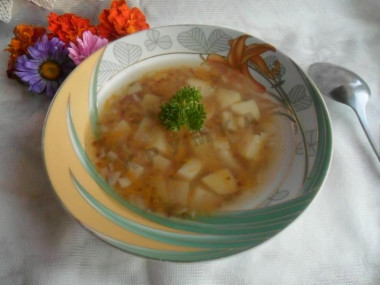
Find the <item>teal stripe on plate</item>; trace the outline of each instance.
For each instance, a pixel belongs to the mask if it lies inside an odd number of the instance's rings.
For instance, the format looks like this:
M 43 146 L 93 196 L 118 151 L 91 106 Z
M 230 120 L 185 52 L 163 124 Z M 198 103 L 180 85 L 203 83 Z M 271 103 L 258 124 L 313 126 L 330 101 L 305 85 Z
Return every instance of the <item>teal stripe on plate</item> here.
M 261 242 L 266 240 L 278 232 L 277 228 L 273 231 L 261 232 L 253 234 L 247 234 L 243 235 L 235 233 L 232 235 L 205 235 L 183 234 L 174 233 L 155 229 L 136 223 L 121 216 L 106 207 L 99 202 L 81 185 L 74 175 L 70 171 L 70 175 L 74 185 L 79 192 L 93 208 L 109 220 L 123 228 L 135 233 L 161 242 L 184 246 L 193 247 L 214 248 L 212 249 L 223 248 L 245 248 L 251 246 L 252 242 L 256 244 L 261 241 Z
M 89 109 L 90 121 L 92 129 L 93 134 L 95 138 L 98 138 L 99 133 L 98 128 L 98 117 L 97 96 L 97 81 L 100 64 L 101 60 L 99 60 L 96 65 L 95 69 L 92 75 L 89 93 Z
M 87 227 L 91 231 L 98 237 L 104 241 L 118 248 L 130 253 L 143 257 L 159 260 L 171 261 L 182 262 L 187 262 L 204 261 L 229 256 L 247 250 L 248 248 L 243 249 L 239 250 L 205 250 L 193 252 L 187 252 L 169 251 L 152 249 L 133 245 L 122 242 L 97 232 L 92 229 Z

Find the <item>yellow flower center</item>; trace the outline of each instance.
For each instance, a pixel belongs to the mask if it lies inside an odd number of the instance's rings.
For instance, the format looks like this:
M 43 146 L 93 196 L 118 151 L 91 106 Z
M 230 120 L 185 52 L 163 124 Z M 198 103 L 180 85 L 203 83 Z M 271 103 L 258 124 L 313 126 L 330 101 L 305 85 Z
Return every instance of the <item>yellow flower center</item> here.
M 60 67 L 56 62 L 52 61 L 46 61 L 40 66 L 39 71 L 42 77 L 48 80 L 54 80 L 58 79 L 59 76 L 61 71 Z

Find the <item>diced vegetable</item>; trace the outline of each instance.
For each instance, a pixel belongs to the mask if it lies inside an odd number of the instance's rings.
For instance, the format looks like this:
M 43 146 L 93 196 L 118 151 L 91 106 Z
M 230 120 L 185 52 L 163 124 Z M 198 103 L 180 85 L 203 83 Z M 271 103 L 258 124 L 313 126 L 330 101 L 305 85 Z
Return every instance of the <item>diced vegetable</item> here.
M 213 155 L 213 145 L 212 143 L 213 139 L 212 135 L 208 132 L 204 133 L 198 132 L 200 133 L 194 133 L 192 136 L 191 141 L 191 145 L 194 152 L 197 156 L 203 160 L 212 155 Z
M 224 132 L 227 132 L 231 130 L 234 131 L 238 130 L 237 129 L 236 119 L 234 117 L 229 111 L 225 111 L 221 113 L 222 124 Z
M 134 178 L 138 178 L 139 177 L 143 174 L 144 170 L 144 167 L 136 163 L 132 162 L 128 162 L 128 169 L 129 173 L 131 173 Z
M 149 132 L 149 128 L 150 130 L 152 126 L 152 122 L 149 118 L 145 117 L 146 118 L 143 118 L 136 132 L 135 133 L 135 139 L 140 142 L 142 143 L 146 143 L 149 139 L 150 137 Z
M 247 127 L 247 123 L 246 118 L 243 118 L 245 117 L 239 115 L 237 118 L 237 124 L 240 129 L 246 128 Z
M 159 109 L 160 101 L 160 97 L 157 96 L 149 93 L 145 94 L 141 102 L 141 105 L 146 109 L 150 111 L 158 111 Z
M 103 133 L 109 132 L 109 130 L 108 126 L 104 125 L 100 125 L 102 126 L 99 126 L 100 131 Z
M 118 184 L 119 184 L 121 188 L 126 188 L 132 184 L 131 180 L 129 178 L 125 177 L 121 178 L 118 179 Z
M 231 90 L 223 88 L 219 88 L 216 92 L 216 99 L 221 109 L 224 109 L 232 105 L 241 101 L 241 94 L 238 92 L 234 90 Z
M 102 146 L 100 149 L 99 147 L 98 157 L 100 158 L 104 158 L 106 154 L 105 151 L 105 150 Z
M 164 171 L 165 171 L 170 167 L 171 163 L 171 161 L 163 156 L 158 154 L 159 155 L 155 155 L 152 159 L 153 159 L 153 166 L 157 169 Z
M 109 185 L 114 186 L 117 182 L 119 178 L 121 173 L 120 171 L 115 171 L 117 172 L 113 172 L 109 173 L 107 180 Z
M 231 109 L 234 113 L 244 116 L 252 115 L 256 120 L 259 120 L 260 116 L 260 112 L 255 100 L 251 99 L 251 100 L 241 102 L 233 104 L 231 107 Z
M 236 193 L 237 189 L 236 181 L 229 169 L 222 169 L 217 171 L 216 171 L 211 174 L 206 176 L 202 178 L 202 182 L 206 184 L 211 190 L 220 195 L 231 194 Z
M 189 199 L 189 206 L 194 209 L 204 211 L 206 211 L 217 206 L 221 203 L 222 199 L 219 195 L 205 189 L 204 187 L 200 186 L 196 186 L 192 192 Z
M 213 100 L 204 100 L 203 102 L 206 114 L 206 118 L 205 122 L 207 123 L 207 122 L 211 121 L 216 112 L 216 111 L 218 108 Z
M 99 170 L 100 174 L 104 177 L 107 177 L 108 173 L 109 172 L 107 167 L 104 167 Z
M 215 92 L 215 88 L 213 87 L 205 81 L 195 78 L 191 78 L 187 80 L 188 85 L 196 88 L 200 91 L 203 98 L 206 98 L 211 95 Z
M 140 92 L 142 89 L 142 87 L 140 83 L 136 82 L 132 84 L 131 84 L 128 89 L 128 93 L 130 94 L 134 94 Z
M 225 150 L 230 150 L 230 145 L 229 141 L 225 138 L 220 137 L 216 137 L 214 140 L 214 147 L 216 151 Z
M 152 141 L 153 141 L 150 145 L 150 147 L 156 148 L 159 152 L 163 154 L 167 154 L 170 150 L 170 146 L 167 141 L 166 138 L 165 133 L 160 130 L 158 130 L 158 131 L 152 134 Z
M 188 180 L 191 180 L 195 178 L 201 170 L 202 168 L 202 164 L 200 160 L 196 158 L 191 158 L 193 159 L 190 159 L 184 164 L 182 166 L 177 172 L 177 173 L 179 176 Z
M 107 154 L 107 158 L 108 158 L 112 161 L 116 160 L 118 157 L 118 156 L 115 152 L 111 151 L 110 150 Z
M 120 121 L 113 129 L 114 132 L 128 132 L 130 129 L 130 127 L 128 123 L 124 120 L 120 120 Z
M 176 204 L 183 205 L 187 205 L 190 187 L 190 183 L 187 181 L 178 180 L 174 179 L 169 179 L 167 185 L 168 189 L 170 193 L 170 198 L 171 202 Z
M 224 138 L 217 137 L 214 141 L 214 147 L 216 152 L 218 156 L 228 167 L 238 169 L 236 168 L 240 168 L 240 166 L 236 159 L 233 155 L 231 149 L 230 144 L 228 140 Z
M 264 144 L 265 138 L 266 137 L 262 135 L 250 134 L 242 138 L 240 147 L 238 149 L 239 153 L 245 158 L 251 160 L 249 159 L 253 159 L 258 155 Z
M 227 150 L 221 150 L 218 152 L 218 156 L 226 165 L 227 166 L 234 169 L 238 169 L 241 168 L 237 160 L 233 155 L 231 151 L 232 150 L 225 149 Z
M 163 175 L 153 175 L 151 178 L 151 184 L 155 186 L 154 187 L 155 192 L 160 199 L 165 202 L 169 202 L 170 200 L 169 194 L 168 192 L 167 183 Z

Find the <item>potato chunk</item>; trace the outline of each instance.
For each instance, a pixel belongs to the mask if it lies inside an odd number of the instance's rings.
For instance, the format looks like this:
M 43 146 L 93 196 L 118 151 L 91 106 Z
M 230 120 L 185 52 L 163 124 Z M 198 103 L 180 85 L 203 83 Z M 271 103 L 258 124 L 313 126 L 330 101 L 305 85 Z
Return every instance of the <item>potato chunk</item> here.
M 251 134 L 242 138 L 240 148 L 239 146 L 238 151 L 244 158 L 249 159 L 253 159 L 257 156 L 264 145 L 265 139 L 265 135 L 262 134 L 260 135 Z
M 219 88 L 216 92 L 216 99 L 219 104 L 220 108 L 223 109 L 228 107 L 232 105 L 241 101 L 241 95 L 240 93 L 236 91 L 223 88 Z
M 114 186 L 117 182 L 121 174 L 120 170 L 115 172 L 110 172 L 107 178 L 107 181 L 109 185 Z
M 203 100 L 203 104 L 205 109 L 206 115 L 206 119 L 205 121 L 206 123 L 210 121 L 214 116 L 218 108 L 218 107 L 213 99 L 213 97 L 209 98 L 211 99 Z
M 202 168 L 202 164 L 200 160 L 196 158 L 191 158 L 193 159 L 190 159 L 184 164 L 182 166 L 177 172 L 177 173 L 179 176 L 188 180 L 191 180 L 195 178 L 201 170 Z
M 170 200 L 169 193 L 167 185 L 167 182 L 163 176 L 157 174 L 150 177 L 151 185 L 154 185 L 155 193 L 163 202 L 169 202 Z
M 215 138 L 213 144 L 214 142 L 214 147 L 216 151 L 227 150 L 231 150 L 229 141 L 225 138 L 219 136 Z
M 136 163 L 132 162 L 128 162 L 128 171 L 131 175 L 132 177 L 136 179 L 140 177 L 143 173 L 144 171 L 144 167 Z
M 132 183 L 130 179 L 126 177 L 123 177 L 118 179 L 118 184 L 119 184 L 121 188 L 126 188 L 132 184 Z
M 237 126 L 236 121 L 233 115 L 229 111 L 225 111 L 221 113 L 222 125 L 223 126 L 225 130 L 223 131 L 228 132 L 229 130 L 233 131 L 235 131 L 237 130 Z
M 128 91 L 129 94 L 135 94 L 141 91 L 142 89 L 142 87 L 140 83 L 139 82 L 135 82 L 129 86 Z
M 219 195 L 214 193 L 214 192 L 206 190 L 203 186 L 196 186 L 192 192 L 189 199 L 189 206 L 193 209 L 202 211 L 206 211 L 212 209 L 217 206 L 219 206 L 222 201 L 222 197 Z
M 231 110 L 235 113 L 242 116 L 251 115 L 257 120 L 260 118 L 260 112 L 255 100 L 251 99 L 251 100 L 241 102 L 234 104 L 231 106 Z
M 145 94 L 141 102 L 141 104 L 146 110 L 155 112 L 159 110 L 160 102 L 160 97 L 157 96 L 149 93 L 148 93 L 146 94 Z
M 150 119 L 145 117 L 146 118 L 143 118 L 138 127 L 136 133 L 135 131 L 135 136 L 134 136 L 136 140 L 142 143 L 147 143 L 150 139 L 151 138 L 149 130 L 152 128 L 153 123 Z
M 120 121 L 113 129 L 114 132 L 128 132 L 130 129 L 130 127 L 128 123 L 124 120 L 120 120 Z
M 210 189 L 216 193 L 221 195 L 232 194 L 236 192 L 237 188 L 236 181 L 231 172 L 227 169 L 223 169 L 216 171 L 211 174 L 206 176 L 202 178 L 202 182 L 206 184 Z
M 212 143 L 213 139 L 213 134 L 210 132 L 198 132 L 192 134 L 191 145 L 192 148 L 195 154 L 200 157 L 204 159 L 206 157 L 212 155 L 213 147 Z
M 236 169 L 240 168 L 240 166 L 238 162 L 234 157 L 231 150 L 229 141 L 227 139 L 218 137 L 214 140 L 214 147 L 216 152 L 218 156 L 228 167 Z
M 200 91 L 203 98 L 206 98 L 211 95 L 215 92 L 215 87 L 214 89 L 211 85 L 204 81 L 200 79 L 195 78 L 191 78 L 187 80 L 187 84 L 188 82 L 189 86 L 192 86 L 196 88 Z
M 169 179 L 167 185 L 169 192 L 170 198 L 169 198 L 172 203 L 183 206 L 186 206 L 188 202 L 188 198 L 190 189 L 190 183 L 187 181 L 178 180 L 174 179 Z
M 152 156 L 153 164 L 154 168 L 164 171 L 165 171 L 170 167 L 171 163 L 171 161 L 163 156 L 158 154 L 153 157 Z
M 156 132 L 152 131 L 151 133 L 151 137 L 152 143 L 151 141 L 150 147 L 152 147 L 156 149 L 161 153 L 163 154 L 167 154 L 169 151 L 170 150 L 169 145 L 166 139 L 165 133 L 161 132 L 163 131 L 158 131 Z

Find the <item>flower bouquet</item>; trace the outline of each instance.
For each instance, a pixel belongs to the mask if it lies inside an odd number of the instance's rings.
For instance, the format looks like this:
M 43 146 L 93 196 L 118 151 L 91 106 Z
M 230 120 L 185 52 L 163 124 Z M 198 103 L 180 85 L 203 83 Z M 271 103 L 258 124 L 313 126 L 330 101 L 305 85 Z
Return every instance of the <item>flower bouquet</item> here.
M 7 72 L 9 78 L 16 79 L 29 86 L 29 91 L 40 94 L 44 94 L 51 99 L 61 84 L 71 71 L 87 57 L 111 41 L 130 34 L 149 28 L 145 15 L 136 7 L 130 8 L 124 0 L 112 0 L 110 9 L 104 9 L 99 15 L 99 22 L 97 26 L 91 24 L 89 20 L 74 14 L 68 13 L 58 15 L 52 12 L 47 16 L 48 26 L 44 27 L 27 24 L 21 24 L 15 27 L 14 36 L 6 49 L 10 54 Z

